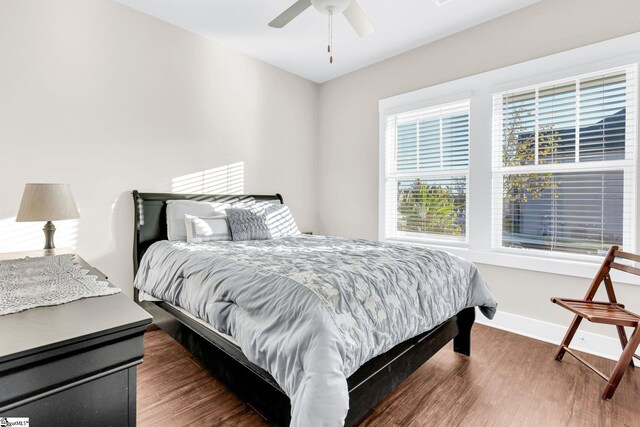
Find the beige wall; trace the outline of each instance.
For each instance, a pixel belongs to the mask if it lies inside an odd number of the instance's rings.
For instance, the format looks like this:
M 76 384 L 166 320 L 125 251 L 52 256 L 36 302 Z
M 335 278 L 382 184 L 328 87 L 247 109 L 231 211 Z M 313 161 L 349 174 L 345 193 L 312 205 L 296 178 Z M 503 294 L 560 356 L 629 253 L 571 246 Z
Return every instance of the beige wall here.
M 521 10 L 323 84 L 320 88 L 318 164 L 318 225 L 320 233 L 376 239 L 378 232 L 378 152 L 379 146 L 378 101 L 384 98 L 537 58 L 620 36 L 640 31 L 640 2 L 631 0 L 547 0 Z M 588 280 L 480 264 L 480 269 L 495 293 L 501 309 L 507 312 L 555 323 L 568 323 L 569 316 L 549 302 L 550 295 L 582 295 L 588 285 Z M 640 309 L 640 288 L 621 285 L 620 292 L 633 308 Z
M 37 248 L 43 245 L 42 224 L 18 224 L 14 222 L 25 182 L 70 182 L 82 217 L 79 222 L 58 222 L 57 246 L 72 245 L 127 292 L 131 293 L 132 190 L 172 192 L 177 177 L 241 162 L 244 166 L 244 191 L 251 193 L 283 193 L 303 230 L 316 227 L 315 152 L 317 141 L 317 85 L 109 0 L 1 0 L 0 11 L 0 251 Z

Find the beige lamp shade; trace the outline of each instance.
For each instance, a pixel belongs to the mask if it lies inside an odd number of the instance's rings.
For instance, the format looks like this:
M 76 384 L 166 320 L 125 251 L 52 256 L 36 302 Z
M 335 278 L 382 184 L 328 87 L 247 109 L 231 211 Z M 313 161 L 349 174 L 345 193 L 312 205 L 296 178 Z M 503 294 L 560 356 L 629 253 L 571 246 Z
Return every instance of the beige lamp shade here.
M 20 207 L 16 218 L 16 222 L 46 221 L 65 220 L 79 218 L 79 213 L 74 199 L 68 184 L 38 183 L 27 183 L 25 187 Z

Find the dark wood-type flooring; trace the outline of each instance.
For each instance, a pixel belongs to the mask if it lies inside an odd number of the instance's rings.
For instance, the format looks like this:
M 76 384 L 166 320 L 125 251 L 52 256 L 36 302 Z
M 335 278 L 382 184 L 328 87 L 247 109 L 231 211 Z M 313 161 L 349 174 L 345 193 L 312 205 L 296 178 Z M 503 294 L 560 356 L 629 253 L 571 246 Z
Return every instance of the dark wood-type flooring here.
M 468 358 L 454 353 L 449 344 L 411 376 L 369 414 L 360 426 L 640 426 L 640 368 L 628 369 L 613 399 L 607 402 L 599 399 L 605 382 L 582 366 L 569 355 L 560 363 L 553 360 L 554 345 L 476 324 L 473 331 L 472 356 Z M 145 333 L 145 362 L 138 367 L 138 422 L 140 426 L 178 425 L 219 426 L 261 426 L 266 424 L 260 416 L 241 402 L 221 384 L 210 376 L 205 368 L 183 348 L 160 329 Z M 613 361 L 589 355 L 584 356 L 597 367 L 607 373 L 615 366 Z

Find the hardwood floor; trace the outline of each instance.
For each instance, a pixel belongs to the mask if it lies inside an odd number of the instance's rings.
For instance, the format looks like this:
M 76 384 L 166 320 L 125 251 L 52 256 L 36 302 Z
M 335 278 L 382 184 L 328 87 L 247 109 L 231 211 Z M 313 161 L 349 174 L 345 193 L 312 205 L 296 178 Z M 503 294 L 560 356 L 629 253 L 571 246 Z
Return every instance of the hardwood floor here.
M 363 420 L 362 426 L 640 426 L 640 368 L 628 369 L 613 399 L 605 402 L 599 398 L 605 383 L 568 355 L 562 363 L 552 360 L 555 346 L 528 338 L 476 324 L 473 331 L 472 356 L 468 358 L 454 353 L 449 344 L 404 382 Z M 258 426 L 267 425 L 261 417 L 246 406 L 206 371 L 188 352 L 162 331 L 156 330 L 145 334 L 145 360 L 138 370 L 138 422 L 140 426 L 175 425 L 232 426 Z M 585 354 L 586 359 L 606 373 L 613 368 L 614 362 Z

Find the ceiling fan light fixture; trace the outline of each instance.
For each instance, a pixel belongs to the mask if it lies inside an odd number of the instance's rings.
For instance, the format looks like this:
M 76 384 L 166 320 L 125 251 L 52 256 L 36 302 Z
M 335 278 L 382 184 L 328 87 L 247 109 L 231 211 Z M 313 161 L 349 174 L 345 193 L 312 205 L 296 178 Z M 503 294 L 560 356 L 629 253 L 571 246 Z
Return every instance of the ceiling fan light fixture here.
M 322 13 L 327 15 L 331 14 L 336 15 L 344 12 L 353 0 L 310 0 L 314 8 L 318 11 Z

